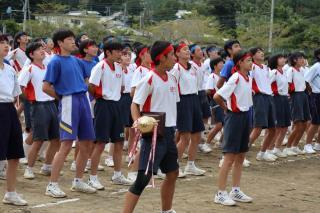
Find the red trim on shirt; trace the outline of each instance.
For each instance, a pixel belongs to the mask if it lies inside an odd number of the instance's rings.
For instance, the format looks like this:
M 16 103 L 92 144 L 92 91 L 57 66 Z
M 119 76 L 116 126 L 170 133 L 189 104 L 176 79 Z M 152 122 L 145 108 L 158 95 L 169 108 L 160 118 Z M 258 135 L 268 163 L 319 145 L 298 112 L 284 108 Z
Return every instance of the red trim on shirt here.
M 111 70 L 111 71 L 115 71 L 115 67 L 113 63 L 112 65 L 109 61 L 106 60 L 108 59 L 104 59 L 104 60 L 108 65 Z
M 98 87 L 95 87 L 95 93 L 94 94 L 95 98 L 98 98 L 96 99 L 101 98 L 103 97 L 102 90 L 102 82 L 101 80 Z
M 165 77 L 162 77 L 155 69 L 153 70 L 152 70 L 155 74 L 159 76 L 164 82 L 168 81 L 168 77 L 167 73 L 165 73 Z
M 179 62 L 178 61 L 178 65 L 179 65 L 183 67 L 185 70 L 188 70 L 188 68 L 184 66 L 184 65 Z M 178 68 L 180 72 L 179 66 L 178 67 Z
M 237 99 L 234 93 L 232 93 L 231 96 L 231 108 L 232 112 L 240 112 L 240 110 L 237 105 Z
M 274 95 L 279 95 L 278 86 L 276 81 L 275 81 L 271 84 L 271 88 L 272 90 Z
M 20 72 L 22 68 L 21 67 L 18 61 L 17 60 L 13 60 L 14 64 L 14 67 L 17 72 Z
M 237 72 L 248 82 L 249 82 L 249 76 L 246 76 L 241 73 L 241 72 Z
M 202 64 L 200 63 L 202 62 L 198 63 L 197 62 L 193 60 L 194 63 L 199 67 L 201 67 Z
M 142 111 L 145 112 L 150 112 L 151 108 L 151 104 L 152 94 L 150 94 L 147 98 L 142 108 Z M 151 75 L 148 81 L 148 83 L 151 87 L 152 84 L 153 76 Z
M 276 70 L 278 71 L 278 72 L 282 74 L 283 74 L 283 72 L 282 68 Z
M 252 63 L 254 64 L 260 68 L 261 69 L 263 69 L 263 64 L 260 65 L 254 62 Z
M 24 92 L 28 101 L 32 102 L 36 101 L 35 92 L 34 87 L 31 81 L 32 80 L 30 80 L 27 85 L 24 89 Z M 28 70 L 31 75 L 32 70 L 32 66 L 30 66 L 29 70 Z
M 36 66 L 42 70 L 45 70 L 45 65 L 41 64 L 40 66 L 40 64 L 32 63 L 35 67 Z
M 290 83 L 289 84 L 289 92 L 291 93 L 295 92 L 295 86 L 294 82 Z

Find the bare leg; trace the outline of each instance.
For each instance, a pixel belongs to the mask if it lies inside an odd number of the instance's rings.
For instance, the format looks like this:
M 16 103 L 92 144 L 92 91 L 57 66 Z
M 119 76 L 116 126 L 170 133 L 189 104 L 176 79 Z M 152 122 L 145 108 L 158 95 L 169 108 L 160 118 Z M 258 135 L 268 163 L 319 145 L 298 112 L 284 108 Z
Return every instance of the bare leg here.
M 178 176 L 178 170 L 172 172 L 170 172 L 166 174 L 166 178 L 165 179 L 162 183 L 161 188 L 161 193 L 162 207 L 162 211 L 167 211 L 171 209 L 172 207 L 172 203 L 174 195 L 175 190 L 175 186 L 176 180 Z

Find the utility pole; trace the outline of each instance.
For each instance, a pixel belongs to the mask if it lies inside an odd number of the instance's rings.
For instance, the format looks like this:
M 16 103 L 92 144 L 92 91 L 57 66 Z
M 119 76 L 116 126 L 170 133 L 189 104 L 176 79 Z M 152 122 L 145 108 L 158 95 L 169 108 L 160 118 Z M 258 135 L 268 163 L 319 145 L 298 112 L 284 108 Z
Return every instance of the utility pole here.
M 125 1 L 124 5 L 124 9 L 123 20 L 126 26 L 127 22 L 127 4 Z
M 26 31 L 26 27 L 27 13 L 28 9 L 27 11 L 28 1 L 29 0 L 25 0 L 24 2 L 23 9 L 24 16 L 23 23 L 23 31 Z
M 272 44 L 273 28 L 273 24 L 274 12 L 274 8 L 275 0 L 271 0 L 271 8 L 270 23 L 269 39 L 268 50 L 268 52 L 272 52 Z

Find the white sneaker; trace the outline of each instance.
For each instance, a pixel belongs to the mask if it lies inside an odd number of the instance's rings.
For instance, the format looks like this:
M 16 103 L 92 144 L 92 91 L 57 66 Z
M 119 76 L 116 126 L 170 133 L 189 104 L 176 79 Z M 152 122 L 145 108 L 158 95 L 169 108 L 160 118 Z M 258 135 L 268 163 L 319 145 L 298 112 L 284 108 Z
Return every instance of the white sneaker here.
M 206 154 L 212 152 L 212 149 L 209 144 L 205 143 L 203 144 L 201 145 L 203 146 L 199 146 L 199 148 L 201 152 Z
M 34 173 L 31 168 L 27 167 L 26 168 L 24 174 L 24 178 L 27 179 L 34 179 L 35 177 Z
M 97 177 L 90 177 L 88 181 L 88 185 L 98 190 L 104 190 L 105 187 L 102 185 Z
M 114 167 L 114 162 L 112 158 L 108 157 L 106 157 L 105 161 L 105 165 L 109 167 Z
M 161 211 L 161 213 L 176 213 L 176 211 L 172 209 L 168 211 Z
M 154 177 L 160 179 L 165 179 L 166 175 L 167 174 L 161 173 L 163 172 L 159 169 L 158 168 L 157 175 Z
M 276 160 L 278 159 L 278 157 L 272 153 L 272 150 L 266 150 L 266 153 Z
M 62 198 L 66 197 L 66 194 L 62 191 L 57 183 L 49 183 L 47 186 L 46 190 L 45 195 L 55 198 Z
M 19 161 L 20 164 L 27 165 L 28 163 L 28 159 L 26 158 L 20 158 Z
M 200 176 L 204 175 L 206 171 L 196 167 L 195 165 L 187 165 L 185 168 L 184 173 L 187 175 L 191 175 Z
M 293 150 L 292 152 L 292 148 L 285 148 L 283 151 L 283 153 L 287 155 L 288 156 L 297 156 L 297 152 L 296 154 Z
M 280 158 L 285 158 L 288 156 L 278 148 L 274 148 L 272 151 L 272 153 L 276 156 Z
M 219 168 L 221 168 L 223 164 L 224 160 L 224 158 L 222 157 L 219 162 Z
M 17 193 L 13 193 L 15 194 L 10 196 L 6 193 L 3 199 L 3 203 L 5 204 L 9 204 L 17 206 L 24 206 L 28 205 L 27 201 L 26 201 L 20 197 L 21 196 Z
M 180 167 L 179 170 L 178 178 L 185 178 L 187 176 Z
M 230 198 L 227 192 L 225 191 L 223 192 L 218 192 L 216 195 L 215 193 L 214 202 L 220 204 L 227 206 L 232 206 L 236 205 L 236 202 Z
M 319 151 L 320 151 L 320 143 L 315 143 L 313 147 L 314 150 Z M 319 137 L 320 137 L 320 136 L 319 135 Z
M 51 169 L 46 169 L 42 166 L 39 173 L 42 175 L 46 176 L 50 176 L 51 174 Z
M 116 185 L 125 185 L 129 186 L 133 184 L 133 181 L 132 181 L 128 179 L 123 175 L 117 177 L 113 176 L 112 179 L 112 183 Z
M 262 152 L 260 151 L 257 153 L 256 160 L 261 161 L 274 162 L 275 160 L 273 157 L 266 152 Z
M 298 148 L 300 147 L 293 147 L 291 148 L 293 152 L 297 153 L 297 155 L 302 155 L 306 153 L 302 150 Z
M 96 193 L 97 190 L 81 180 L 79 181 L 73 181 L 72 184 L 71 191 L 76 192 L 81 192 L 90 194 L 95 193 Z
M 2 180 L 6 180 L 6 169 L 5 168 L 1 170 L 0 171 L 0 179 Z
M 245 168 L 250 167 L 251 163 L 250 161 L 245 158 L 243 162 L 243 167 L 247 167 Z
M 128 172 L 128 174 L 127 179 L 131 181 L 131 182 L 135 182 L 137 177 L 138 172 Z
M 240 202 L 247 203 L 252 202 L 253 199 L 250 197 L 246 195 L 240 190 L 238 191 L 231 191 L 229 195 L 232 200 Z
M 303 151 L 307 154 L 315 154 L 316 152 L 313 148 L 311 144 L 307 144 L 304 146 L 304 150 Z

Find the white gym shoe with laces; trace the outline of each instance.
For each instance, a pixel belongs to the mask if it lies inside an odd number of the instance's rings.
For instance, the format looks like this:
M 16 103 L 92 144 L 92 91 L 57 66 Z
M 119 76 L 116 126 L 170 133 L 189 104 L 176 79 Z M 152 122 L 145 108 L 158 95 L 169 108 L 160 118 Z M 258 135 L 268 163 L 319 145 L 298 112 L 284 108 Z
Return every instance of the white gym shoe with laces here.
M 232 190 L 229 194 L 230 198 L 235 201 L 246 203 L 252 202 L 253 199 L 245 194 L 240 190 Z
M 222 191 L 224 192 L 218 192 L 216 195 L 215 193 L 214 202 L 220 204 L 227 206 L 232 206 L 236 205 L 236 202 L 230 198 L 230 197 L 226 191 Z

